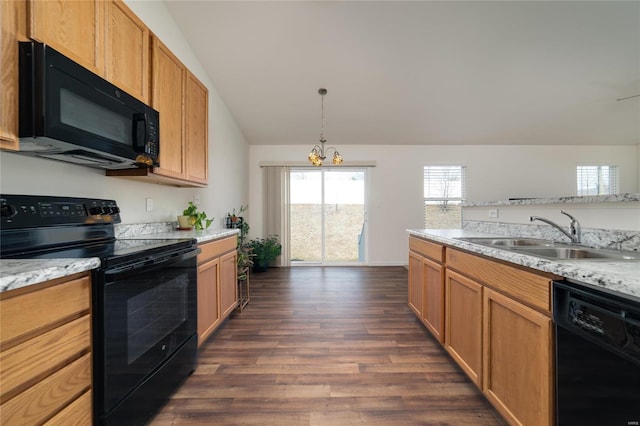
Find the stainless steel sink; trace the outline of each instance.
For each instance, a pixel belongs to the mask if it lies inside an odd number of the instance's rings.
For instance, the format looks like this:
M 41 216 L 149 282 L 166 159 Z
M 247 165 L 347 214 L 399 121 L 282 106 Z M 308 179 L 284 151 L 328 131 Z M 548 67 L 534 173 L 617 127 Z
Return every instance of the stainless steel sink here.
M 505 249 L 518 253 L 550 259 L 557 260 L 585 260 L 640 261 L 640 253 L 631 251 L 624 251 L 605 249 L 591 248 L 568 243 L 560 243 L 549 240 L 533 238 L 503 237 L 492 238 L 480 237 L 458 238 L 459 240 L 501 249 Z
M 577 260 L 581 259 L 588 260 L 640 260 L 640 254 L 635 252 L 581 247 L 518 247 L 512 249 L 513 251 L 540 257 L 557 260 Z
M 499 237 L 495 238 L 477 237 L 470 237 L 468 238 L 457 238 L 460 240 L 488 246 L 494 246 L 502 248 L 529 246 L 543 247 L 558 244 L 548 240 L 532 238 L 524 238 Z

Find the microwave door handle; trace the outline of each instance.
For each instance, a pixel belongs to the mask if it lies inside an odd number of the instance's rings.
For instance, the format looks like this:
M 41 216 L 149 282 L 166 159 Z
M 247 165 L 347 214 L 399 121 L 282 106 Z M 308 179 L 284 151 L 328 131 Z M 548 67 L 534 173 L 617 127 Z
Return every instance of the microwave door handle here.
M 142 153 L 146 153 L 147 129 L 148 128 L 146 114 L 142 113 L 133 113 L 133 124 L 132 128 L 133 134 L 133 148 L 135 152 Z

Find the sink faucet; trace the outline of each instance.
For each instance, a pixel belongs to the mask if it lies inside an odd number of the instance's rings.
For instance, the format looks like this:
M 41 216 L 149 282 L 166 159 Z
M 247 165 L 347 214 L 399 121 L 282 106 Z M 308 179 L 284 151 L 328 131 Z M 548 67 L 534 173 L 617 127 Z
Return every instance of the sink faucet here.
M 548 219 L 542 217 L 534 216 L 530 216 L 530 222 L 537 220 L 544 222 L 554 227 L 565 235 L 570 239 L 572 243 L 581 243 L 581 230 L 579 222 L 573 216 L 566 212 L 561 210 L 561 213 L 569 217 L 570 219 L 569 232 L 566 231 L 560 226 Z

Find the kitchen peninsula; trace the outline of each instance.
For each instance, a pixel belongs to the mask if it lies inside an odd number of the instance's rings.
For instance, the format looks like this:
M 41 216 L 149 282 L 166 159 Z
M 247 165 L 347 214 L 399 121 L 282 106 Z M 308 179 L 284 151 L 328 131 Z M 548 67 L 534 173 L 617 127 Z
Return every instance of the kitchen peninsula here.
M 553 300 L 554 281 L 563 281 L 569 286 L 597 289 L 637 304 L 640 300 L 640 260 L 552 260 L 486 244 L 474 238 L 510 239 L 504 235 L 465 229 L 421 229 L 409 231 L 409 261 L 408 300 L 410 308 L 499 412 L 512 424 L 530 424 L 551 425 L 556 423 L 556 349 L 554 323 L 558 302 Z

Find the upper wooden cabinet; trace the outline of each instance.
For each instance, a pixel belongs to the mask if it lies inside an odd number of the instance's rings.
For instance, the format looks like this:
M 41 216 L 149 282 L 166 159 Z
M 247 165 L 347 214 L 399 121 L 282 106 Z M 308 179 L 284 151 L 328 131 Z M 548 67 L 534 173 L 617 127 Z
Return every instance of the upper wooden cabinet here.
M 113 84 L 146 103 L 149 103 L 149 46 L 150 34 L 149 30 L 139 18 L 120 0 L 111 0 L 105 3 L 105 78 Z
M 160 150 L 159 159 L 160 167 L 154 169 L 154 173 L 175 178 L 186 178 L 183 115 L 184 111 L 183 104 L 185 96 L 185 84 L 186 68 L 168 48 L 158 38 L 152 37 L 152 107 L 160 112 Z
M 185 144 L 186 176 L 187 180 L 200 183 L 207 184 L 208 180 L 208 89 L 192 74 L 188 71 L 186 76 L 185 117 Z
M 2 67 L 0 74 L 0 148 L 14 150 L 19 149 L 18 130 L 18 94 L 19 90 L 18 75 L 18 41 L 26 39 L 26 6 L 24 2 L 12 1 L 0 1 L 0 22 L 1 26 L 0 41 L 0 63 Z
M 29 19 L 28 34 L 30 38 L 45 43 L 97 74 L 104 77 L 104 55 L 105 2 L 100 0 L 88 1 L 59 0 L 55 1 L 45 0 L 28 0 Z
M 196 186 L 207 186 L 208 126 L 208 90 L 177 58 L 157 37 L 152 37 L 152 106 L 160 112 L 160 127 L 161 131 L 159 163 L 160 167 L 153 169 L 153 173 L 192 183 Z

